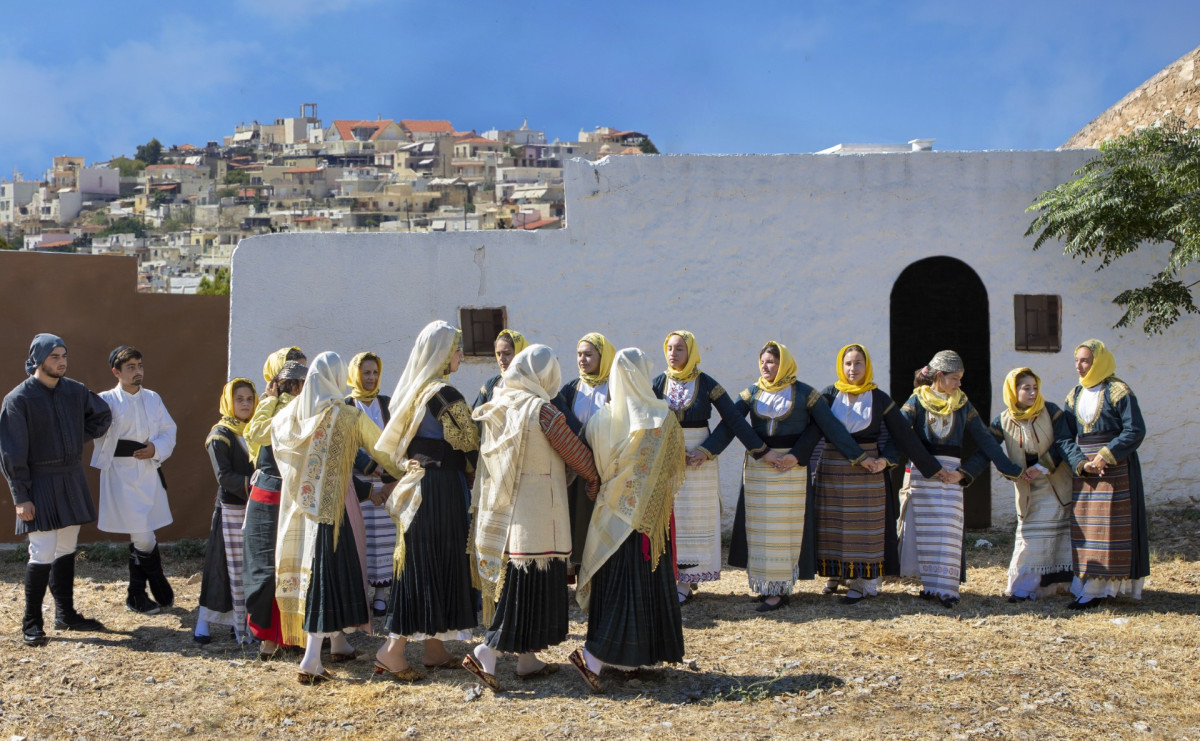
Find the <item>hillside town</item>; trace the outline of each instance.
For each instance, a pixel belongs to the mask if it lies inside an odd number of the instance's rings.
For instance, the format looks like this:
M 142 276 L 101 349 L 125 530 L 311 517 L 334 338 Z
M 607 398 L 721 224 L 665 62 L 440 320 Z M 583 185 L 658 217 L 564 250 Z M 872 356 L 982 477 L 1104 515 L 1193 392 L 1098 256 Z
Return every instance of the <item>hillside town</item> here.
M 166 146 L 154 139 L 137 148 L 136 155 L 89 163 L 81 156 L 55 156 L 40 180 L 29 180 L 16 171 L 0 185 L 0 247 L 36 251 L 137 256 L 139 292 L 226 293 L 231 254 L 242 238 L 265 233 L 309 231 L 449 231 L 503 229 L 555 229 L 564 226 L 563 165 L 572 158 L 595 160 L 611 155 L 658 153 L 647 134 L 601 126 L 579 132 L 575 141 L 548 140 L 545 132 L 530 128 L 526 120 L 518 128 L 460 131 L 448 120 L 321 120 L 315 103 L 304 103 L 297 116 L 237 125 L 232 133 L 199 146 L 188 143 Z

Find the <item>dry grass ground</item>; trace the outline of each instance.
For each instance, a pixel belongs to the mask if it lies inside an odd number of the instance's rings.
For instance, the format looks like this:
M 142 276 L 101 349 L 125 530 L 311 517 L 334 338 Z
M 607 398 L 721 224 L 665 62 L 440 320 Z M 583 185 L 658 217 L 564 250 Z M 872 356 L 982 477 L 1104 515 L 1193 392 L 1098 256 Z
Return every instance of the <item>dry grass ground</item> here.
M 524 683 L 515 679 L 513 659 L 502 660 L 497 676 L 508 692 L 474 697 L 475 681 L 462 669 L 435 671 L 415 686 L 371 678 L 370 657 L 382 639 L 359 634 L 352 637 L 363 657 L 332 669 L 340 681 L 311 689 L 295 684 L 295 658 L 260 663 L 223 636 L 202 649 L 189 640 L 199 586 L 199 559 L 167 558 L 180 606 L 160 616 L 142 617 L 123 610 L 124 568 L 81 561 L 77 600 L 86 615 L 100 617 L 111 630 L 104 634 L 55 634 L 47 647 L 29 650 L 19 643 L 23 566 L 10 558 L 0 566 L 0 734 L 34 739 L 211 737 L 480 738 L 633 737 L 1028 738 L 1200 738 L 1200 569 L 1200 510 L 1179 508 L 1157 511 L 1152 521 L 1153 570 L 1142 603 L 1124 602 L 1084 615 L 1067 611 L 1064 598 L 1042 603 L 1009 604 L 1001 595 L 1013 536 L 1000 530 L 968 534 L 968 544 L 983 536 L 997 545 L 991 549 L 968 548 L 970 570 L 961 605 L 952 612 L 913 597 L 914 586 L 891 582 L 879 598 L 848 607 L 818 595 L 818 583 L 804 583 L 789 607 L 762 617 L 747 600 L 744 572 L 731 570 L 684 608 L 688 662 L 632 681 L 605 672 L 606 694 L 592 696 L 569 665 L 556 675 Z M 584 634 L 583 615 L 575 610 L 569 641 L 544 656 L 562 663 Z M 419 650 L 410 649 L 410 659 L 419 666 Z M 456 656 L 468 647 L 452 642 Z

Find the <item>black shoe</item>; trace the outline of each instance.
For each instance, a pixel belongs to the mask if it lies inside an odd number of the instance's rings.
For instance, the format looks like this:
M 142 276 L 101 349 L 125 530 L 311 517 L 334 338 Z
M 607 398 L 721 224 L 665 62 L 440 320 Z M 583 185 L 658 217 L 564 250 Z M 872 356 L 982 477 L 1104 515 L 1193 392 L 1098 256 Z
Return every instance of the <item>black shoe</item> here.
M 196 643 L 200 645 L 209 645 L 212 641 L 212 637 L 209 635 L 205 635 L 193 634 L 192 640 Z
M 958 597 L 942 597 L 937 599 L 943 607 L 947 609 L 954 609 L 958 604 L 960 600 Z
M 144 615 L 155 615 L 161 612 L 161 607 L 144 593 L 128 595 L 126 601 L 126 609 Z
M 918 596 L 921 600 L 932 601 L 939 599 L 934 593 L 924 590 L 922 590 Z
M 789 604 L 789 595 L 781 595 L 779 600 L 776 604 L 772 605 L 766 601 L 765 597 L 763 601 L 756 609 L 756 612 L 763 613 L 770 612 L 781 608 Z
M 841 604 L 848 605 L 852 605 L 856 604 L 860 602 L 864 599 L 864 596 L 853 597 L 846 595 L 847 596 L 842 596 L 839 600 Z
M 51 564 L 39 564 L 27 563 L 24 582 L 25 596 L 25 612 L 22 623 L 22 640 L 25 645 L 34 647 L 45 645 L 47 638 L 43 628 L 42 605 L 50 578 Z
M 1100 597 L 1098 598 L 1094 598 L 1086 602 L 1081 602 L 1077 599 L 1068 605 L 1068 609 L 1079 611 L 1083 611 L 1095 609 L 1101 606 L 1109 599 L 1105 597 Z
M 71 615 L 67 615 L 56 617 L 55 622 L 56 629 L 67 631 L 101 631 L 105 630 L 105 626 L 98 620 L 92 618 L 88 618 L 76 612 Z
M 174 593 L 169 581 L 163 572 L 160 547 L 156 544 L 152 551 L 147 554 L 138 553 L 143 568 L 145 572 L 151 594 L 161 609 L 168 609 L 174 606 Z
M 1007 600 L 1010 603 L 1016 603 L 1028 601 L 1032 599 L 1031 597 L 1021 596 L 1009 596 Z
M 74 609 L 75 551 L 54 560 L 50 567 L 49 590 L 55 600 L 55 626 L 57 630 L 99 631 L 105 629 L 100 621 L 85 617 Z

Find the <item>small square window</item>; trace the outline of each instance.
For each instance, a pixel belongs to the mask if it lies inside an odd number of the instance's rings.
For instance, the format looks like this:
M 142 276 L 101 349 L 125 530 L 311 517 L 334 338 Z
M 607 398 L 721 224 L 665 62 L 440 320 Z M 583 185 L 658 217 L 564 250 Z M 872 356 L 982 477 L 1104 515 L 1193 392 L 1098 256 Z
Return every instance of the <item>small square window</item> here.
M 1061 352 L 1061 298 L 1056 295 L 1019 295 L 1014 295 L 1015 347 L 1016 351 L 1041 352 Z
M 506 307 L 495 307 L 493 308 L 460 308 L 460 325 L 463 336 L 463 350 L 465 355 L 491 357 L 494 352 L 494 342 L 497 336 L 506 326 Z

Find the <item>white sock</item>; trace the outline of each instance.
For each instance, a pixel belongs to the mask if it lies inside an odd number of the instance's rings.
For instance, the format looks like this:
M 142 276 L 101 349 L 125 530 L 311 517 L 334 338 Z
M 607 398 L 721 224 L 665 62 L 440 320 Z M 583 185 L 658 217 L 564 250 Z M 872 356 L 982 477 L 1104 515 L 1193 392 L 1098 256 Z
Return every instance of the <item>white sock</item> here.
M 585 647 L 582 652 L 587 668 L 595 674 L 599 674 L 604 665 L 604 662 L 590 654 Z
M 481 643 L 474 648 L 473 654 L 485 673 L 494 675 L 497 659 L 496 652 L 485 644 Z
M 346 655 L 353 653 L 353 647 L 348 641 L 345 634 L 341 632 L 337 632 L 330 636 L 330 651 L 337 654 Z
M 198 636 L 208 636 L 210 635 L 208 622 L 202 618 L 198 618 L 195 629 L 194 634 Z
M 309 633 L 307 636 L 305 653 L 300 663 L 300 669 L 305 672 L 312 675 L 319 675 L 323 673 L 324 669 L 320 656 L 325 635 L 318 633 Z

